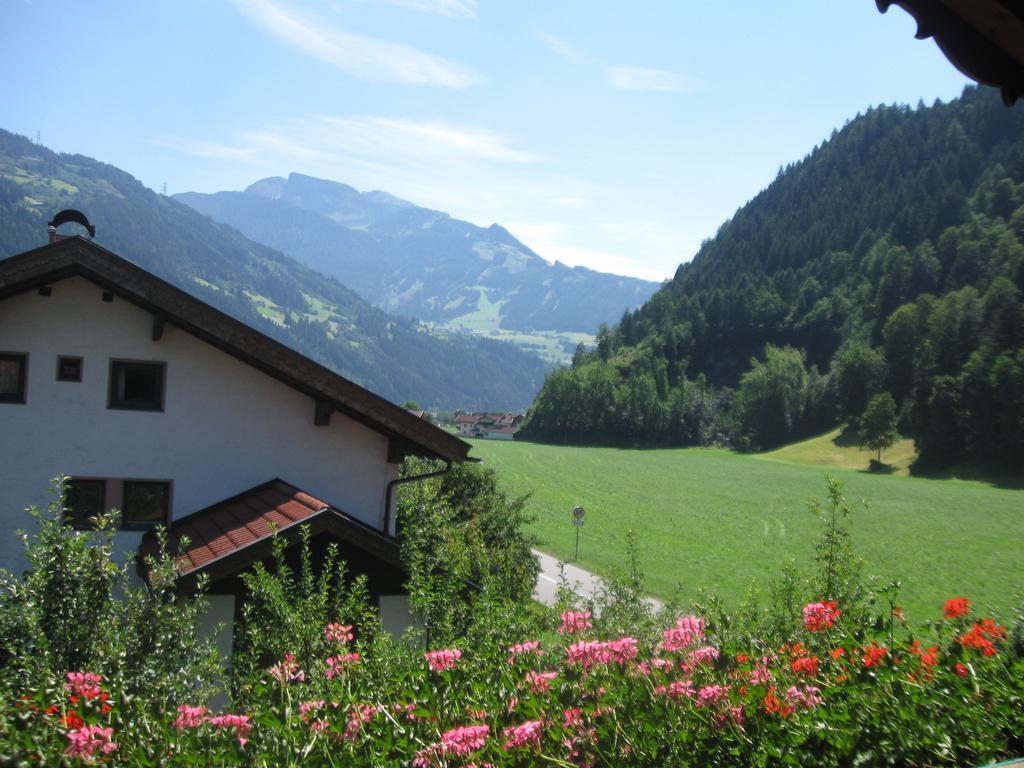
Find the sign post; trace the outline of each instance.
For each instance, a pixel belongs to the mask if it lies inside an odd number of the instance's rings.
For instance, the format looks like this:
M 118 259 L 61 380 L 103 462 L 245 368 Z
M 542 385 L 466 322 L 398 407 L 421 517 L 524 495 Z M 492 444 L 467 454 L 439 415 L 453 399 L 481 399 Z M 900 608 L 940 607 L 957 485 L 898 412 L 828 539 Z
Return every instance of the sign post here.
M 578 561 L 580 527 L 584 526 L 585 512 L 584 508 L 580 506 L 575 506 L 572 511 L 573 523 L 576 529 L 576 537 L 574 562 Z

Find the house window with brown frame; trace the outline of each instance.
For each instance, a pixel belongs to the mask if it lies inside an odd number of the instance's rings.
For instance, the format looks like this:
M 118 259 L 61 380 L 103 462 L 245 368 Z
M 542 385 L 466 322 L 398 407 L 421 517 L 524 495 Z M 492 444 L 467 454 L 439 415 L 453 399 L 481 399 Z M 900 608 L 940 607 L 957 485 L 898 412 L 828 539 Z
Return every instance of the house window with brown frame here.
M 164 388 L 166 364 L 158 362 L 146 362 L 119 360 L 111 360 L 108 408 L 114 409 L 164 411 Z
M 23 353 L 0 352 L 0 403 L 13 403 L 24 404 L 26 400 L 26 389 L 27 355 Z
M 169 515 L 171 483 L 166 481 L 123 480 L 123 512 L 122 529 L 144 529 L 168 522 Z
M 82 358 L 71 356 L 58 356 L 57 361 L 57 372 L 56 377 L 58 381 L 75 382 L 82 382 Z
M 65 498 L 64 502 L 65 518 L 75 529 L 85 529 L 93 527 L 90 520 L 107 511 L 105 506 L 106 494 L 106 480 L 102 479 L 72 478 L 67 481 L 65 488 Z

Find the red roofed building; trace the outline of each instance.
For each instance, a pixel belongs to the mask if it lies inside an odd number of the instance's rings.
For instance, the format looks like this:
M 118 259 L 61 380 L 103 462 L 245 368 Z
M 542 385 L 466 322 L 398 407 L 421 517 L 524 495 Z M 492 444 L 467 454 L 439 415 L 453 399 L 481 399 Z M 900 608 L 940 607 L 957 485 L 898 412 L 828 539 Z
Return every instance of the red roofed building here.
M 238 606 L 238 573 L 269 554 L 273 530 L 293 541 L 302 525 L 310 525 L 316 546 L 336 542 L 351 571 L 366 573 L 386 626 L 398 630 L 408 621 L 397 545 L 394 490 L 404 456 L 417 455 L 452 463 L 465 461 L 470 445 L 219 311 L 87 239 L 73 236 L 0 261 L 0 510 L 10 531 L 29 526 L 26 505 L 47 506 L 50 479 L 60 473 L 71 477 L 67 506 L 73 520 L 84 523 L 88 517 L 116 506 L 123 514 L 117 542 L 127 555 L 155 552 L 154 527 L 167 524 L 173 542 L 187 536 L 191 544 L 181 556 L 184 587 L 202 573 L 209 575 L 214 619 L 231 621 Z M 17 572 L 27 566 L 15 535 L 0 538 L 0 565 Z

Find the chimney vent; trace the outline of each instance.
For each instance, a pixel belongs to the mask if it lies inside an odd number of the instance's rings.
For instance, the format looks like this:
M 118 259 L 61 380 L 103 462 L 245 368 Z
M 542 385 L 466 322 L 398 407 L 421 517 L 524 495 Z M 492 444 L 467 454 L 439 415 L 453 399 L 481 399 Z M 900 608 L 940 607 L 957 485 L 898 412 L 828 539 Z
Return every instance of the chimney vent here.
M 52 220 L 48 222 L 47 227 L 49 243 L 54 243 L 63 238 L 57 233 L 57 229 L 65 223 L 77 223 L 86 229 L 90 238 L 95 238 L 95 226 L 91 224 L 85 215 L 79 211 L 74 209 L 65 209 L 56 214 Z

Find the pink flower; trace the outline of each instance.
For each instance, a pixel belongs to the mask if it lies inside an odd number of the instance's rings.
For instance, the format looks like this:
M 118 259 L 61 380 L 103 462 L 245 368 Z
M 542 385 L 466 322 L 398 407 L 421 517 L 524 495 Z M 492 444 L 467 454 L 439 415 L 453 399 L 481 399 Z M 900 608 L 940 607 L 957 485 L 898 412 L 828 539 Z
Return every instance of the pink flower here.
M 461 649 L 443 649 L 425 653 L 424 656 L 431 671 L 442 671 L 454 668 L 462 655 Z
M 209 718 L 210 724 L 218 728 L 225 729 L 234 729 L 237 738 L 240 746 L 244 746 L 247 742 L 252 729 L 251 718 L 246 715 L 225 714 Z
M 351 666 L 357 664 L 360 660 L 360 654 L 356 653 L 351 653 L 326 659 L 327 668 L 324 673 L 328 679 L 332 679 L 336 676 L 340 676 Z
M 750 682 L 755 685 L 761 685 L 769 683 L 773 680 L 773 676 L 768 667 L 770 659 L 766 656 L 763 656 L 760 663 L 755 665 L 749 676 Z
M 364 724 L 368 723 L 375 717 L 377 710 L 373 705 L 365 704 L 357 704 L 349 711 L 348 720 L 345 731 L 342 738 L 346 741 L 353 741 Z
M 820 689 L 814 686 L 805 686 L 802 688 L 795 686 L 791 686 L 787 691 L 786 695 L 789 702 L 796 707 L 806 709 L 812 709 L 822 704 L 823 700 L 820 694 Z
M 624 637 L 614 641 L 581 641 L 571 644 L 566 650 L 567 658 L 570 663 L 581 663 L 585 669 L 596 663 L 606 664 L 614 662 L 621 665 L 636 657 L 638 652 L 638 641 L 631 637 Z
M 663 646 L 666 651 L 672 652 L 684 649 L 704 638 L 705 621 L 701 618 L 693 615 L 689 615 L 678 618 L 674 627 L 670 627 L 663 632 Z
M 589 611 L 585 612 L 568 611 L 561 614 L 561 624 L 558 629 L 559 634 L 577 634 L 593 627 L 591 620 L 593 614 Z
M 271 676 L 283 685 L 287 685 L 293 683 L 303 683 L 305 680 L 304 672 L 300 670 L 291 653 L 287 653 L 283 660 L 269 668 L 268 671 Z
M 76 757 L 86 760 L 91 760 L 96 749 L 103 754 L 109 754 L 117 749 L 118 745 L 112 741 L 113 728 L 103 728 L 97 725 L 83 725 L 82 727 L 69 731 L 65 735 L 69 742 L 64 751 L 64 755 L 70 757 Z
M 689 653 L 686 659 L 686 667 L 689 669 L 694 669 L 700 666 L 704 666 L 712 664 L 719 658 L 720 654 L 718 650 L 711 646 L 704 646 L 696 649 Z
M 447 756 L 465 756 L 484 747 L 489 733 L 489 726 L 484 725 L 458 727 L 442 734 L 440 741 L 418 752 L 413 762 L 414 768 L 424 768 L 435 765 L 443 758 Z
M 842 613 L 837 607 L 837 603 L 833 601 L 808 603 L 803 610 L 804 630 L 817 632 L 827 628 L 831 628 Z
M 442 751 L 446 754 L 463 756 L 483 748 L 489 733 L 489 725 L 480 725 L 459 727 L 445 732 L 441 736 Z
M 557 672 L 552 671 L 539 673 L 532 670 L 527 672 L 526 681 L 534 693 L 546 693 L 550 688 L 551 681 L 558 677 Z
M 695 691 L 694 686 L 691 680 L 683 680 L 681 681 L 674 681 L 670 684 L 657 686 L 653 691 L 657 694 L 663 695 L 673 700 L 678 700 L 684 698 L 692 699 L 695 695 Z
M 728 686 L 711 685 L 700 688 L 697 694 L 696 707 L 712 707 L 716 706 L 727 699 L 729 688 Z
M 505 729 L 504 734 L 506 741 L 502 747 L 506 750 L 527 746 L 539 746 L 541 737 L 543 730 L 543 722 L 538 720 L 533 721 L 528 721 L 518 726 L 512 726 Z
M 178 708 L 178 715 L 174 722 L 174 727 L 179 730 L 187 728 L 193 728 L 200 727 L 207 719 L 207 707 L 199 706 L 180 705 Z
M 342 625 L 336 622 L 333 622 L 326 625 L 325 630 L 325 636 L 327 641 L 342 644 L 346 644 L 353 640 L 354 636 L 352 632 L 353 628 L 352 625 Z
M 582 725 L 583 721 L 582 717 L 583 711 L 581 708 L 570 708 L 563 711 L 563 726 L 567 728 L 573 728 Z
M 67 681 L 64 688 L 71 694 L 81 696 L 90 700 L 101 693 L 100 683 L 103 679 L 101 675 L 87 672 L 67 672 Z
M 540 641 L 534 640 L 510 646 L 508 649 L 509 653 L 508 662 L 510 664 L 514 663 L 515 659 L 519 656 L 530 653 L 534 653 L 538 656 L 543 656 L 544 652 L 540 648 Z

